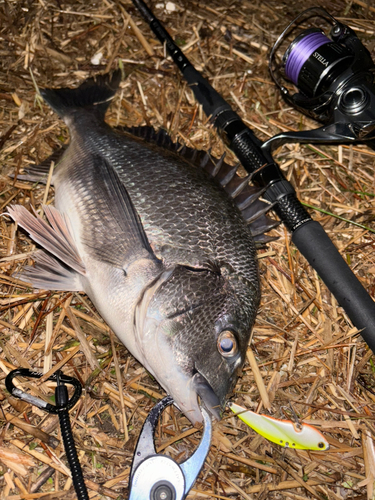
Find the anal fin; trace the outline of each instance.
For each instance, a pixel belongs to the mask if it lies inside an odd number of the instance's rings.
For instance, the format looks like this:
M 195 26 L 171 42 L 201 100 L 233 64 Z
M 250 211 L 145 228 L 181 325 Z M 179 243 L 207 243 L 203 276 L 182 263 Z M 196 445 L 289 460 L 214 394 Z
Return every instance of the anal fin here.
M 63 291 L 83 291 L 79 273 L 66 266 L 57 259 L 41 250 L 34 253 L 33 258 L 35 261 L 35 266 L 28 266 L 18 277 L 24 281 L 32 284 L 33 288 L 37 289 Z

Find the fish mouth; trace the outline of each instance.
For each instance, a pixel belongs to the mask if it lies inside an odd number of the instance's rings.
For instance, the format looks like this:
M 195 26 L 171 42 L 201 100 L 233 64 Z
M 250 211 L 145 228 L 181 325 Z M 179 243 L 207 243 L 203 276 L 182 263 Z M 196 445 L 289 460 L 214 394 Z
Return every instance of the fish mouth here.
M 191 380 L 192 387 L 195 393 L 199 396 L 204 407 L 219 421 L 221 420 L 222 416 L 222 410 L 219 398 L 216 394 L 211 386 L 205 377 L 200 373 L 196 372 L 193 376 Z
M 180 379 L 175 371 L 173 380 L 168 381 L 159 379 L 161 384 L 167 392 L 173 397 L 175 405 L 181 410 L 194 426 L 199 426 L 203 423 L 202 406 L 212 415 L 214 416 L 216 420 L 220 421 L 222 417 L 220 400 L 209 383 L 203 375 L 197 371 L 191 376 L 182 375 Z

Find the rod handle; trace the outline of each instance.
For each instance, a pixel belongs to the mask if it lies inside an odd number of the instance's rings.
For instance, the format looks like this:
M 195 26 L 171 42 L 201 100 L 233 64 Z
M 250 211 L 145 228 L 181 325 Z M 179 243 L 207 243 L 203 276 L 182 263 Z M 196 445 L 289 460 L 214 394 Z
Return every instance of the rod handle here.
M 311 221 L 302 225 L 295 230 L 292 235 L 292 240 L 296 246 L 316 271 L 347 314 L 355 327 L 361 330 L 361 335 L 373 352 L 375 352 L 375 303 L 366 290 L 351 270 L 321 225 L 316 221 Z

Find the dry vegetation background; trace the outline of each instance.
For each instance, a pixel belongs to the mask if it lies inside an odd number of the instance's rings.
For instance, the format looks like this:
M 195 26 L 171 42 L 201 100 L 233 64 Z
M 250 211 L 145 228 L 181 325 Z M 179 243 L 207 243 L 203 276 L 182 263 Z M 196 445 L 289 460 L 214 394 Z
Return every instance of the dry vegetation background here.
M 290 402 L 301 420 L 312 423 L 323 432 L 331 445 L 329 452 L 303 452 L 278 448 L 253 432 L 227 411 L 221 423 L 215 424 L 213 444 L 205 466 L 188 498 L 288 499 L 320 498 L 332 500 L 373 498 L 375 474 L 374 422 L 375 414 L 375 390 L 372 354 L 335 300 L 290 241 L 290 236 L 281 225 L 275 232 L 280 238 L 259 252 L 263 294 L 249 357 L 232 400 L 284 419 Z M 0 315 L 0 498 L 11 500 L 38 498 L 75 498 L 60 438 L 57 419 L 9 397 L 3 380 L 13 367 L 30 367 L 47 372 L 62 366 L 65 373 L 79 378 L 87 389 L 70 416 L 91 498 L 127 498 L 128 476 L 136 440 L 148 411 L 163 394 L 158 385 L 112 336 L 85 295 L 76 293 L 35 293 L 15 276 L 30 259 L 34 245 L 4 214 L 0 219 Z M 0 0 L 0 207 L 3 214 L 9 202 L 39 208 L 45 197 L 53 204 L 53 189 L 7 177 L 8 173 L 21 173 L 24 165 L 42 161 L 69 138 L 66 127 L 37 96 L 36 87 L 75 86 L 86 77 L 122 66 L 125 78 L 107 117 L 110 124 L 138 125 L 147 124 L 168 129 L 174 138 L 200 149 L 211 148 L 216 156 L 225 150 L 175 68 L 129 1 Z M 283 130 L 315 127 L 314 123 L 286 106 L 272 83 L 267 67 L 269 49 L 282 29 L 303 8 L 319 4 L 355 29 L 375 58 L 375 10 L 370 0 L 267 1 L 229 0 L 203 2 L 175 0 L 176 11 L 166 12 L 164 1 L 152 2 L 152 7 L 194 64 L 201 70 L 263 140 Z M 316 147 L 293 145 L 280 148 L 275 155 L 286 175 L 296 187 L 300 199 L 313 207 L 310 214 L 321 222 L 369 293 L 375 297 L 374 176 L 375 153 L 366 147 Z M 174 408 L 164 414 L 156 436 L 157 447 L 182 462 L 199 443 L 200 434 Z M 33 389 L 33 393 L 44 398 L 53 394 L 49 383 L 39 384 L 22 385 Z M 254 377 L 256 363 L 260 376 Z

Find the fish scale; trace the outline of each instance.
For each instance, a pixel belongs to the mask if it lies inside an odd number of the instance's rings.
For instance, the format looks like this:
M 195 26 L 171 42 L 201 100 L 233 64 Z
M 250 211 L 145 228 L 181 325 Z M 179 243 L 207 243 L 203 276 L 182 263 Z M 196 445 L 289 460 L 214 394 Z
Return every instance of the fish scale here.
M 242 253 L 238 258 L 238 252 L 233 251 L 237 243 L 248 231 L 240 213 L 234 204 L 217 184 L 203 171 L 182 161 L 176 161 L 176 157 L 160 150 L 156 153 L 149 145 L 142 143 L 134 145 L 134 138 L 132 142 L 132 148 L 127 155 L 126 165 L 112 153 L 114 149 L 113 137 L 101 138 L 101 143 L 92 138 L 92 142 L 97 144 L 101 153 L 106 156 L 118 173 L 120 178 L 127 188 L 140 215 L 149 239 L 152 245 L 154 231 L 156 231 L 158 243 L 183 248 L 189 245 L 189 254 L 202 255 L 202 260 L 207 260 L 206 255 L 215 252 L 216 259 L 229 259 L 234 262 L 244 259 Z M 257 267 L 252 260 L 249 268 L 245 271 L 247 276 L 256 280 Z M 250 234 L 247 239 L 246 259 L 250 251 L 255 255 L 254 244 Z M 145 175 L 151 181 L 145 185 Z M 221 242 L 227 237 L 225 247 Z M 188 234 L 189 242 L 185 241 Z
M 239 183 L 234 170 L 221 162 L 216 168 L 207 156 L 202 167 L 169 150 L 172 143 L 167 136 L 159 136 L 169 148 L 110 128 L 104 121 L 105 112 L 119 84 L 119 73 L 88 80 L 76 89 L 43 90 L 41 95 L 69 127 L 71 141 L 55 169 L 52 180 L 55 188 L 55 206 L 44 211 L 51 226 L 28 213 L 24 207 L 9 207 L 9 213 L 43 249 L 35 254 L 35 267 L 27 269 L 23 276 L 36 287 L 54 290 L 80 290 L 86 292 L 104 319 L 127 348 L 157 380 L 194 424 L 203 421 L 197 398 L 218 418 L 235 383 L 245 360 L 247 347 L 260 299 L 260 289 L 255 246 L 251 231 L 231 195 L 231 191 L 239 192 Z M 254 199 L 255 204 L 242 199 L 251 218 L 260 210 L 253 187 L 247 191 Z M 32 169 L 39 179 L 46 168 Z M 186 150 L 190 158 L 199 157 L 198 153 Z M 216 172 L 217 179 L 208 173 Z M 148 130 L 149 139 L 154 134 Z
M 219 185 L 202 170 L 165 151 L 143 142 L 139 143 L 125 136 L 119 137 L 110 129 L 105 126 L 105 133 L 97 125 L 93 133 L 88 139 L 89 147 L 101 153 L 115 169 L 130 195 L 141 220 L 151 246 L 158 257 L 169 264 L 176 263 L 205 268 L 210 262 L 223 263 L 235 273 L 241 276 L 259 291 L 258 267 L 256 261 L 255 245 L 250 232 L 239 210 Z M 80 129 L 86 130 L 89 125 L 86 121 L 87 117 L 83 116 Z M 145 184 L 145 176 L 151 180 Z

